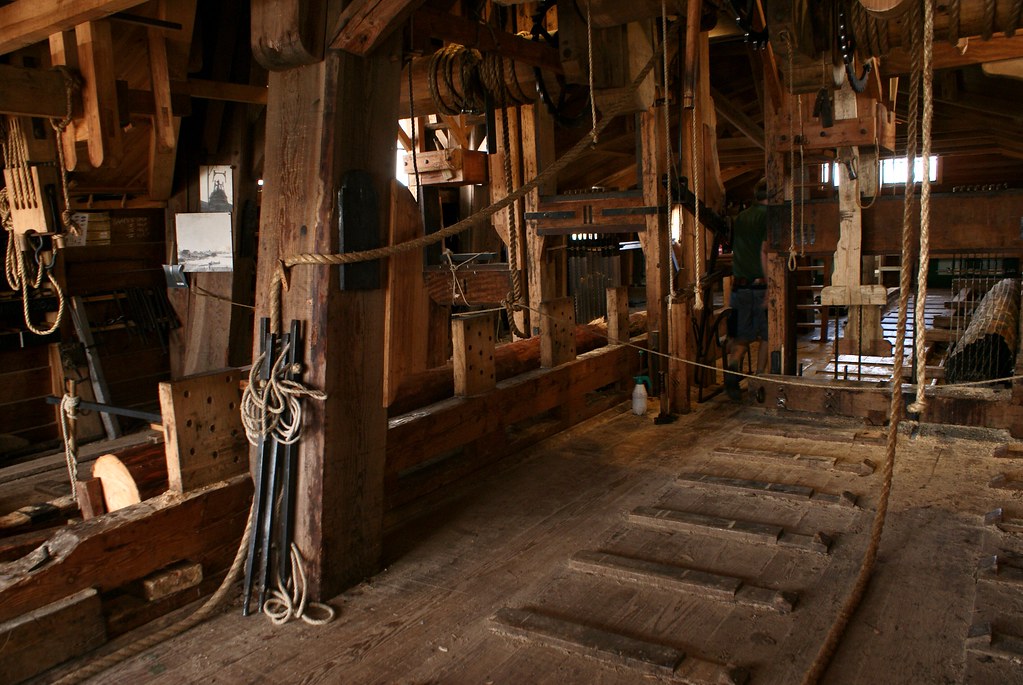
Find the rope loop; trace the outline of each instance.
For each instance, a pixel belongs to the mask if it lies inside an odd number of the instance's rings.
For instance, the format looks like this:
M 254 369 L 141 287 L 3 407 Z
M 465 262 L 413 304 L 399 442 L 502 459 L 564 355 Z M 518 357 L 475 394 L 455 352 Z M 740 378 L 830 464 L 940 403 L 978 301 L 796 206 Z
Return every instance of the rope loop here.
M 309 601 L 307 597 L 307 579 L 302 557 L 296 544 L 292 543 L 289 552 L 289 561 L 291 568 L 290 578 L 286 586 L 281 580 L 279 570 L 275 572 L 276 588 L 270 588 L 268 597 L 261 608 L 262 612 L 268 617 L 273 625 L 283 625 L 294 619 L 300 619 L 310 625 L 324 625 L 332 621 L 336 615 L 335 609 L 328 604 Z M 322 615 L 317 617 L 310 614 L 309 609 L 314 609 Z

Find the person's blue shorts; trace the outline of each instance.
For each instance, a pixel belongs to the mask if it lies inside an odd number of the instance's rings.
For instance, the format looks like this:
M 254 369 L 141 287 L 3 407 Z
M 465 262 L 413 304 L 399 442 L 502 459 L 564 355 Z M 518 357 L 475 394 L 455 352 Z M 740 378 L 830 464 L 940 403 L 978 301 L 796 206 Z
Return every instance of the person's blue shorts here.
M 766 293 L 766 288 L 738 288 L 732 291 L 730 302 L 730 306 L 733 310 L 734 326 L 730 325 L 729 330 L 730 335 L 738 340 L 748 342 L 759 339 L 768 340 L 768 326 L 767 311 L 764 305 Z

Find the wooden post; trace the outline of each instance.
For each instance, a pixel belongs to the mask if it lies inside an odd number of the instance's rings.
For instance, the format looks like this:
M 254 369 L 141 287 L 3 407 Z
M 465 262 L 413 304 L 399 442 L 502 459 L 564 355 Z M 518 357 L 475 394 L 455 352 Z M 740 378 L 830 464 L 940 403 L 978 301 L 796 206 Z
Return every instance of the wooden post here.
M 305 401 L 303 431 L 299 442 L 295 539 L 307 564 L 311 596 L 324 599 L 377 570 L 382 542 L 384 463 L 387 425 L 383 399 L 384 296 L 382 288 L 340 290 L 338 267 L 302 266 L 290 269 L 290 289 L 282 294 L 282 320 L 300 319 L 305 322 L 304 383 L 328 393 L 325 402 Z M 379 245 L 386 242 L 388 188 L 394 176 L 395 134 L 401 62 L 396 41 L 381 48 L 373 58 L 361 58 L 330 50 L 321 62 L 270 73 L 267 110 L 267 141 L 257 277 L 257 316 L 268 316 L 270 281 L 280 258 L 299 253 L 336 253 L 339 248 L 337 195 L 351 170 L 369 171 L 378 201 Z
M 523 222 L 527 257 L 528 299 L 531 310 L 529 320 L 533 334 L 539 333 L 544 324 L 536 320 L 536 314 L 545 300 L 551 300 L 566 293 L 557 276 L 559 272 L 556 260 L 565 258 L 565 251 L 553 253 L 548 249 L 557 241 L 564 241 L 564 238 L 547 238 L 537 234 L 535 222 Z M 532 179 L 555 160 L 553 120 L 543 105 L 524 105 L 520 107 L 522 144 L 522 172 L 525 182 Z M 524 212 L 538 211 L 540 195 L 554 192 L 554 182 L 549 182 L 526 195 L 523 200 Z M 565 269 L 561 268 L 560 273 L 564 273 Z
M 790 99 L 787 93 L 780 91 L 780 109 L 775 109 L 770 98 L 765 101 L 765 138 L 768 142 L 765 154 L 765 174 L 769 206 L 769 217 L 773 218 L 768 234 L 768 241 L 777 235 L 780 239 L 771 245 L 767 275 L 768 288 L 767 292 L 769 332 L 768 339 L 769 353 L 769 370 L 775 370 L 775 356 L 779 361 L 781 373 L 792 374 L 796 373 L 796 311 L 793 299 L 795 290 L 787 267 L 788 231 L 775 230 L 783 227 L 788 228 L 789 215 L 784 210 L 787 188 L 792 189 L 788 176 L 786 153 L 778 150 L 775 141 L 779 135 L 788 135 L 788 131 L 784 130 L 784 111 L 788 109 Z M 777 81 L 777 73 L 769 60 L 764 60 L 765 82 L 770 90 L 771 81 Z
M 568 297 L 544 302 L 540 304 L 541 368 L 551 368 L 576 359 L 574 302 L 572 298 Z
M 607 289 L 607 333 L 609 346 L 630 341 L 628 286 L 619 286 Z
M 645 259 L 647 314 L 647 332 L 662 331 L 667 317 L 667 303 L 670 276 L 668 221 L 664 210 L 645 217 L 646 230 L 638 235 Z M 665 155 L 663 110 L 658 107 L 653 107 L 639 115 L 640 121 L 640 143 L 643 193 L 645 206 L 665 207 L 667 193 L 661 180 L 667 168 Z M 651 354 L 649 364 L 655 389 L 659 390 L 659 379 L 656 370 L 661 368 L 659 360 Z M 658 339 L 661 343 L 658 352 L 668 352 L 666 336 L 661 333 Z
M 794 375 L 796 371 L 796 334 L 795 319 L 794 284 L 787 266 L 787 255 L 783 252 L 769 252 L 767 277 L 768 283 L 768 321 L 769 327 L 768 342 L 771 355 L 768 370 L 773 372 L 775 364 L 773 356 L 776 352 L 780 361 L 780 373 Z
M 691 410 L 690 395 L 692 367 L 681 360 L 692 359 L 690 344 L 691 336 L 691 302 L 687 297 L 680 300 L 674 301 L 669 305 L 669 315 L 668 330 L 670 343 L 669 352 L 671 356 L 668 368 L 668 389 L 670 406 L 673 412 L 685 414 Z
M 462 397 L 484 393 L 496 386 L 496 370 L 494 357 L 496 320 L 494 313 L 476 315 L 452 319 L 454 387 L 455 394 Z

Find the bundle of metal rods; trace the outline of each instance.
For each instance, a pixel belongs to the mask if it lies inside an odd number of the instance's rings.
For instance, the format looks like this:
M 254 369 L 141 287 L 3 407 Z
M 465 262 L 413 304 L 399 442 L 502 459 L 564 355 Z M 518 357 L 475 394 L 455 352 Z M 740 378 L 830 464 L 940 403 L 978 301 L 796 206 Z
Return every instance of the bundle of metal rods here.
M 290 579 L 289 553 L 293 537 L 292 513 L 296 472 L 295 467 L 295 445 L 293 441 L 281 441 L 276 432 L 272 431 L 260 437 L 256 445 L 257 455 L 254 482 L 253 532 L 250 539 L 245 570 L 243 615 L 249 615 L 254 583 L 258 592 L 257 611 L 261 610 L 271 589 L 273 562 L 275 557 L 280 586 L 287 587 Z M 286 379 L 294 381 L 300 364 L 299 352 L 302 348 L 299 321 L 292 320 L 289 333 L 282 336 L 270 332 L 269 319 L 262 318 L 259 327 L 260 358 L 259 381 L 269 383 L 273 374 L 283 367 Z M 285 401 L 280 419 L 281 425 L 290 425 L 295 421 Z M 286 354 L 286 363 L 282 365 L 277 363 L 281 354 Z

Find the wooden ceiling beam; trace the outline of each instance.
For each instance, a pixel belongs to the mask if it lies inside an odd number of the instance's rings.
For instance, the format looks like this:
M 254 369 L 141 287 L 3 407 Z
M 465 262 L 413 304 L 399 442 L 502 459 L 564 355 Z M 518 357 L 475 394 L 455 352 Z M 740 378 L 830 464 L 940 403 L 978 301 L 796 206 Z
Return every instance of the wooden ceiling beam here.
M 0 113 L 19 116 L 48 117 L 63 117 L 66 110 L 66 100 L 63 76 L 56 71 L 26 68 L 0 64 L 0 92 L 4 93 L 0 101 Z
M 943 40 L 935 40 L 933 46 L 933 64 L 935 70 L 957 68 L 989 62 L 1023 57 L 1023 33 L 1017 33 L 1014 37 L 1008 38 L 1001 34 L 995 35 L 988 41 L 977 39 L 970 40 L 962 53 L 957 47 Z M 907 74 L 911 71 L 912 60 L 909 50 L 902 47 L 896 47 L 880 59 L 880 72 L 884 77 Z
M 97 20 L 143 3 L 138 0 L 16 0 L 0 7 L 0 54 L 5 54 L 47 39 L 52 34 L 71 29 L 80 24 Z
M 747 115 L 721 92 L 712 87 L 711 92 L 716 112 L 762 150 L 765 150 L 765 136 L 763 128 Z
M 563 67 L 557 50 L 551 46 L 494 28 L 473 20 L 440 12 L 426 6 L 415 13 L 412 39 L 416 48 L 432 53 L 439 45 L 430 46 L 428 42 L 432 39 L 444 42 L 463 44 L 477 49 L 484 53 L 498 53 L 505 58 L 558 73 L 563 73 Z
M 370 53 L 398 28 L 406 22 L 426 0 L 355 0 L 348 4 L 339 16 L 332 33 L 333 37 L 329 48 L 342 50 L 365 57 Z

